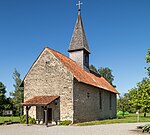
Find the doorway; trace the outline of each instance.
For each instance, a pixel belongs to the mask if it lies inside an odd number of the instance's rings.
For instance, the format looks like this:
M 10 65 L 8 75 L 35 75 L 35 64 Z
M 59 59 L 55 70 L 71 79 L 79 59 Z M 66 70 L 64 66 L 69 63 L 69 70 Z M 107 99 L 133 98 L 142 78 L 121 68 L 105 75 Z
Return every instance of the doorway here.
M 52 108 L 48 108 L 47 111 L 47 118 L 48 122 L 52 122 Z

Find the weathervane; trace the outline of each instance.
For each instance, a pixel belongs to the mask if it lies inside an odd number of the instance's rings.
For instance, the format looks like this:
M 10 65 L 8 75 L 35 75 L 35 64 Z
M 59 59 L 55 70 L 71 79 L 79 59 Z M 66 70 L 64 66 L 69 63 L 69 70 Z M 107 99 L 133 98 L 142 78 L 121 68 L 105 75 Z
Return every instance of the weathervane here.
M 79 0 L 77 5 L 76 3 L 76 6 L 78 6 L 78 11 L 82 10 L 81 9 L 81 5 L 84 3 L 81 3 Z

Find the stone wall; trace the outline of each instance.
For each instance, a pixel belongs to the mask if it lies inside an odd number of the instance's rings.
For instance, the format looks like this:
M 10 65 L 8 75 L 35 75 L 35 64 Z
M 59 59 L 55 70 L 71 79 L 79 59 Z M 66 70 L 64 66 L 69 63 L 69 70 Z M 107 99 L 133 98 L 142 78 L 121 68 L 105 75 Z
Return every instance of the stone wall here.
M 112 118 L 116 117 L 116 94 L 114 94 L 105 90 L 99 89 L 95 87 L 94 87 L 75 81 L 73 94 L 74 104 L 74 123 L 78 122 L 82 122 L 96 120 L 104 119 L 108 118 Z M 103 106 L 100 108 L 100 101 L 99 92 L 101 92 L 102 101 L 101 105 Z M 112 105 L 110 110 L 109 99 L 111 93 L 111 101 Z
M 77 51 L 69 52 L 69 55 L 70 59 L 71 59 L 77 62 L 80 67 L 86 71 L 89 72 L 89 55 L 87 51 L 83 50 L 81 50 Z M 85 60 L 85 56 L 86 54 L 86 58 Z
M 64 120 L 66 119 L 73 120 L 73 95 L 72 91 L 73 87 L 73 76 L 53 54 L 46 48 L 45 48 L 33 65 L 25 78 L 24 83 L 24 101 L 25 101 L 35 96 L 47 95 L 52 96 L 60 96 L 60 120 Z M 29 115 L 35 118 L 36 118 L 36 108 L 32 106 L 29 112 Z
M 83 54 L 84 56 L 83 50 L 78 50 L 80 51 L 69 52 L 70 57 L 69 55 L 69 57 L 73 60 L 77 62 L 80 67 L 84 68 L 84 62 L 83 64 L 84 58 Z

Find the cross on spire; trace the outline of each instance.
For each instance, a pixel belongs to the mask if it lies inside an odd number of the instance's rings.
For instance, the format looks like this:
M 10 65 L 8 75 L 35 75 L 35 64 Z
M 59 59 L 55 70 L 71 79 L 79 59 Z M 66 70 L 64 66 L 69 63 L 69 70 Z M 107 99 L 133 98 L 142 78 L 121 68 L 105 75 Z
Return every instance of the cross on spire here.
M 79 1 L 77 2 L 79 3 L 75 5 L 78 6 L 78 11 L 82 10 L 81 9 L 81 6 L 83 3 Z

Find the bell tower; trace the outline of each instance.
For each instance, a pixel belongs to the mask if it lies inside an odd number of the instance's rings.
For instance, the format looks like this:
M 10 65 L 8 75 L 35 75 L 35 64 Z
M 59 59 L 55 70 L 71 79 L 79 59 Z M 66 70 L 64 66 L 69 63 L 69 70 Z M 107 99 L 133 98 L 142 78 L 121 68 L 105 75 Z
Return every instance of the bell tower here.
M 80 8 L 82 3 L 79 0 L 79 3 L 75 5 L 79 6 L 78 7 L 78 15 L 75 27 L 74 28 L 74 29 L 71 40 L 70 45 L 68 50 L 69 54 L 69 57 L 78 63 L 84 70 L 88 70 L 89 68 L 89 57 L 90 51 L 88 45 L 88 44 L 84 30 L 84 29 L 81 16 L 81 8 Z

